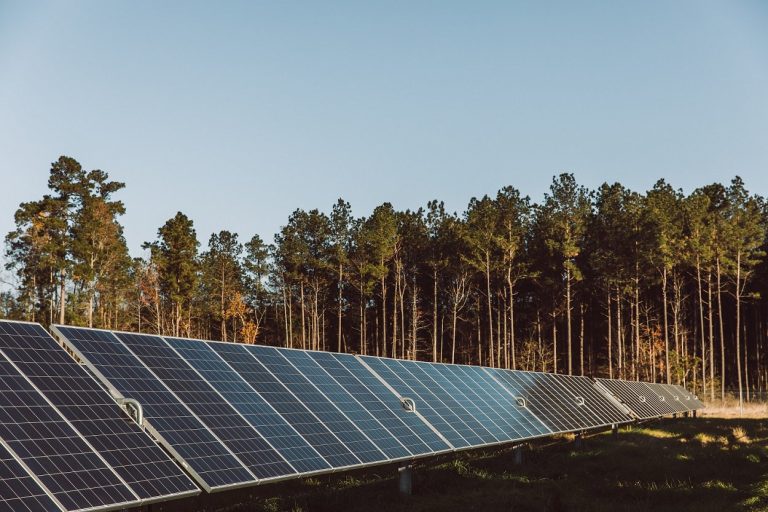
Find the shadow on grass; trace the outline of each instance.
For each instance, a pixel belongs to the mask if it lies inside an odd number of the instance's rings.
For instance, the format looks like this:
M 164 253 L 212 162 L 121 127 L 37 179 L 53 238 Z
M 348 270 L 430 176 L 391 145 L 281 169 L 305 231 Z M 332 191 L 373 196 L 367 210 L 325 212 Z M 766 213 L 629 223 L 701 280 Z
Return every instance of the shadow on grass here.
M 306 512 L 354 511 L 367 512 L 390 511 L 535 511 L 539 512 L 618 511 L 753 511 L 768 510 L 768 428 L 763 420 L 702 418 L 669 420 L 621 431 L 616 438 L 606 432 L 587 439 L 579 451 L 568 441 L 547 446 L 534 446 L 527 452 L 523 466 L 515 466 L 511 449 L 459 454 L 445 462 L 417 465 L 414 471 L 414 495 L 406 499 L 398 495 L 394 469 L 313 479 L 288 485 L 279 491 L 279 497 L 258 497 L 250 504 L 220 509 L 229 512 L 285 511 Z M 264 487 L 260 492 L 278 492 Z

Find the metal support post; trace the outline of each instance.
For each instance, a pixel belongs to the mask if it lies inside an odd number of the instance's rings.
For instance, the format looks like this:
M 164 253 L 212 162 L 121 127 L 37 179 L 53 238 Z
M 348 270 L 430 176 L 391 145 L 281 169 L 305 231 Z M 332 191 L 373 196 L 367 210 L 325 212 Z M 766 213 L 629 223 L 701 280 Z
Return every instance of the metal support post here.
M 412 480 L 413 465 L 409 463 L 405 465 L 398 468 L 399 478 L 399 490 L 400 494 L 404 496 L 408 496 L 412 495 L 412 489 L 413 485 Z
M 522 465 L 523 463 L 523 445 L 517 445 L 513 447 L 514 457 L 514 464 L 517 465 Z

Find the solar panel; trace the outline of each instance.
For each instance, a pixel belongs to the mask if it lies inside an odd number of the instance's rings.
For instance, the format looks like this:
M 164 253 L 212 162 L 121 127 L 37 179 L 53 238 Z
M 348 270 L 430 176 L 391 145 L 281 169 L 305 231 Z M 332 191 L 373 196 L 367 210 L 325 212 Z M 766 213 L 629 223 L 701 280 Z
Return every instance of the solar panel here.
M 69 422 L 93 447 L 141 499 L 146 502 L 198 494 L 199 489 L 165 452 L 123 412 L 115 402 L 84 368 L 76 363 L 53 339 L 42 327 L 36 324 L 0 323 L 0 347 L 6 356 L 61 413 Z
M 210 346 L 254 389 L 304 437 L 323 457 L 334 468 L 342 468 L 361 464 L 360 460 L 319 420 L 317 416 L 258 360 L 251 353 L 244 345 L 215 343 Z
M 10 452 L 0 439 L 0 512 L 59 512 L 63 510 Z
M 648 402 L 658 411 L 660 416 L 677 413 L 677 409 L 670 404 L 667 394 L 663 392 L 659 384 L 643 382 L 641 383 L 649 392 Z
M 188 339 L 166 338 L 169 344 L 175 348 L 206 380 L 213 387 L 273 446 L 298 473 L 310 473 L 330 469 L 331 465 L 266 401 L 227 363 L 211 348 L 209 343 Z
M 50 492 L 65 510 L 95 509 L 138 505 L 140 501 L 120 478 L 61 415 L 3 354 L 0 358 L 0 387 L 3 391 L 0 395 L 0 437 L 30 471 Z
M 598 384 L 604 386 L 606 390 L 612 394 L 623 404 L 628 408 L 637 419 L 644 420 L 658 417 L 660 415 L 658 410 L 650 405 L 647 400 L 650 393 L 646 386 L 637 386 L 638 382 L 625 381 L 616 379 L 608 379 L 598 378 L 596 380 Z
M 252 483 L 255 478 L 186 405 L 184 405 L 112 332 L 90 329 L 55 326 L 53 330 L 58 331 L 82 360 L 87 361 L 93 371 L 115 396 L 128 397 L 138 400 L 142 405 L 147 428 L 177 458 L 198 483 L 208 491 Z
M 310 356 L 331 375 L 397 438 L 405 446 L 415 455 L 445 452 L 451 450 L 451 446 L 417 413 L 407 411 L 394 393 L 373 374 L 354 356 L 346 354 L 337 354 L 326 352 L 309 352 Z
M 379 358 L 368 356 L 359 356 L 366 366 L 376 373 L 383 382 L 400 398 L 410 398 L 415 401 L 418 412 L 455 448 L 464 448 L 483 443 L 471 430 L 453 411 L 432 392 L 429 386 L 403 369 L 395 360 Z
M 298 350 L 278 349 L 281 355 L 285 358 L 334 405 L 380 450 L 385 457 L 393 460 L 405 458 L 413 455 L 381 422 L 359 403 L 356 399 L 310 356 L 309 352 Z
M 588 422 L 578 411 L 574 399 L 566 394 L 560 386 L 554 385 L 553 381 L 547 379 L 538 373 L 486 368 L 487 372 L 506 385 L 511 395 L 525 401 L 527 407 L 555 433 L 571 432 L 582 430 L 587 427 Z
M 252 473 L 258 479 L 294 474 L 295 470 L 274 450 L 254 428 L 171 347 L 161 337 L 142 334 L 116 333 L 114 334 L 155 374 Z
M 658 391 L 666 397 L 666 402 L 671 406 L 675 413 L 682 413 L 691 411 L 692 409 L 687 406 L 682 398 L 679 390 L 673 384 L 656 384 Z
M 484 409 L 488 415 L 496 414 L 507 426 L 509 439 L 513 440 L 537 437 L 552 433 L 524 404 L 517 403 L 506 391 L 500 383 L 490 377 L 480 366 L 450 365 L 442 365 L 443 371 L 453 373 L 453 381 L 470 387 L 481 404 L 485 404 Z
M 589 377 L 557 374 L 553 374 L 553 378 L 573 395 L 575 401 L 582 404 L 581 411 L 588 414 L 595 427 L 623 424 L 632 421 L 626 411 L 605 394 L 596 388 L 594 383 Z
M 703 403 L 692 393 L 682 386 L 678 385 L 673 386 L 678 390 L 685 401 L 687 407 L 688 407 L 692 410 L 696 410 L 701 409 L 705 407 Z

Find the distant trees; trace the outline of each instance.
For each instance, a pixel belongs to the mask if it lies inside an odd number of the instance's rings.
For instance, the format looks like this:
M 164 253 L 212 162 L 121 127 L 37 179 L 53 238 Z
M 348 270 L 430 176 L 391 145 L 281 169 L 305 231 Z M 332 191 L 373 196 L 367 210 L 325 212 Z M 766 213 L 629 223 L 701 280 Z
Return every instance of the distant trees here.
M 749 193 L 738 176 L 725 186 L 717 183 L 704 186 L 686 195 L 661 179 L 647 193 L 634 192 L 615 182 L 589 191 L 570 174 L 558 174 L 538 204 L 508 185 L 495 194 L 471 199 L 463 212 L 449 212 L 439 200 L 429 201 L 423 209 L 398 211 L 388 202 L 357 218 L 349 203 L 340 198 L 328 211 L 295 209 L 270 245 L 258 235 L 245 238 L 224 229 L 211 235 L 202 250 L 192 220 L 180 212 L 160 227 L 141 258 L 130 259 L 119 220 L 127 209 L 116 197 L 125 186 L 100 170 L 86 171 L 72 158 L 62 157 L 51 165 L 48 195 L 20 205 L 15 215 L 16 229 L 6 236 L 6 268 L 15 275 L 15 291 L 0 293 L 0 314 L 7 317 L 232 341 L 493 366 L 684 383 L 715 399 L 732 386 L 745 401 L 768 385 L 766 294 L 768 283 L 768 209 L 763 198 Z

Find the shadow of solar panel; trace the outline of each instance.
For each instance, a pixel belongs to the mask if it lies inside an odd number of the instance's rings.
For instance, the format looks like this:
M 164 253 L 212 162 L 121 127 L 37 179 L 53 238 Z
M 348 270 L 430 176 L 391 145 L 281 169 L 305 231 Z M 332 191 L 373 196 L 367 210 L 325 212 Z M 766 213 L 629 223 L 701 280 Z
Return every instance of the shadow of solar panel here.
M 59 512 L 63 510 L 33 478 L 0 441 L 0 512 Z
M 4 356 L 0 356 L 0 388 L 4 389 L 0 396 L 0 437 L 25 465 L 42 483 L 56 500 L 67 510 L 139 505 L 140 501 L 119 477 L 60 414 Z
M 216 343 L 210 346 L 290 424 L 294 427 L 315 450 L 334 468 L 343 468 L 361 464 L 360 460 L 319 420 L 317 416 L 259 361 L 244 345 Z
M 75 362 L 42 327 L 36 324 L 10 324 L 0 325 L 0 349 L 93 447 L 141 499 L 147 502 L 198 494 L 199 489 L 165 452 L 122 411 L 86 369 Z
M 311 473 L 332 468 L 309 443 L 227 363 L 210 347 L 210 343 L 201 341 L 175 338 L 166 338 L 169 344 L 213 386 L 285 459 L 298 473 Z
M 92 370 L 115 396 L 128 397 L 138 400 L 142 405 L 147 427 L 185 467 L 200 485 L 208 491 L 252 483 L 255 478 L 203 423 L 111 332 L 91 329 L 56 326 L 54 328 L 81 359 L 87 362 Z

